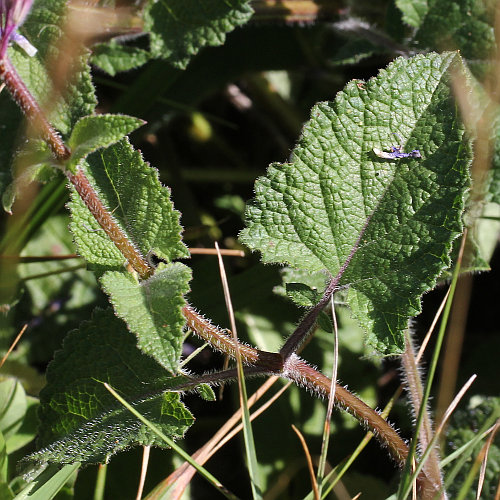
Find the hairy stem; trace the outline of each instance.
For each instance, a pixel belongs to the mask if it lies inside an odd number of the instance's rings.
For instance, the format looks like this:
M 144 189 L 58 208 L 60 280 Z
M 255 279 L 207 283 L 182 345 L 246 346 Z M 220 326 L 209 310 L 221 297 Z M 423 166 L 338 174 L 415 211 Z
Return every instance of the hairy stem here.
M 409 452 L 408 447 L 393 427 L 375 411 L 345 388 L 337 384 L 334 396 L 335 404 L 343 408 L 360 422 L 366 428 L 370 430 L 381 444 L 386 447 L 390 455 L 396 462 L 400 468 L 404 467 Z M 282 376 L 319 394 L 329 398 L 331 385 L 331 380 L 316 370 L 294 353 L 285 364 L 284 372 Z M 417 479 L 417 488 L 422 499 L 434 499 L 440 488 L 428 477 L 426 472 L 422 470 Z
M 198 336 L 210 344 L 211 347 L 234 358 L 236 357 L 236 351 L 233 337 L 227 331 L 222 330 L 215 326 L 208 320 L 202 316 L 190 305 L 186 305 L 182 311 L 187 322 L 187 326 Z M 238 345 L 242 361 L 246 365 L 257 365 L 261 371 L 281 373 L 283 367 L 283 361 L 282 356 L 278 353 L 272 353 L 260 350 L 238 342 Z
M 419 413 L 423 398 L 423 388 L 417 364 L 414 350 L 411 338 L 408 331 L 406 334 L 406 347 L 402 357 L 402 364 L 404 372 L 405 385 L 412 403 L 411 405 L 415 418 Z M 433 480 L 437 492 L 443 488 L 440 466 L 440 458 L 438 448 L 434 447 L 423 467 L 428 477 Z M 419 445 L 422 452 L 426 450 L 434 435 L 432 419 L 428 409 L 424 409 L 421 428 L 418 437 Z
M 239 347 L 243 362 L 248 365 L 245 369 L 245 375 L 255 375 L 278 374 L 298 384 L 306 387 L 321 396 L 328 396 L 331 382 L 329 378 L 325 376 L 294 354 L 285 361 L 279 353 L 268 353 L 240 343 Z M 389 448 L 391 456 L 402 466 L 408 453 L 407 446 L 397 433 L 380 415 L 343 387 L 337 386 L 335 397 L 335 402 L 357 418 L 361 423 L 369 428 Z M 229 334 L 221 330 L 199 315 L 190 305 L 184 307 L 183 313 L 187 320 L 188 325 L 196 335 L 205 340 L 214 348 L 234 358 L 235 354 L 234 341 Z M 193 387 L 203 382 L 210 383 L 216 383 L 236 377 L 234 368 L 223 372 L 207 374 L 190 383 Z M 178 389 L 188 389 L 187 385 Z
M 0 78 L 3 82 L 13 98 L 24 113 L 33 129 L 46 141 L 55 157 L 58 161 L 63 161 L 69 158 L 70 152 L 61 137 L 48 121 L 38 103 L 26 86 L 7 56 L 4 59 L 0 60 Z
M 278 353 L 271 353 L 259 350 L 243 344 L 239 344 L 242 360 L 247 365 L 244 370 L 245 376 L 250 377 L 272 375 L 279 375 L 301 386 L 305 387 L 322 397 L 328 397 L 330 393 L 331 383 L 330 379 L 308 364 L 294 353 L 286 360 Z M 374 410 L 346 389 L 337 384 L 334 399 L 337 406 L 341 407 L 356 418 L 362 425 L 371 431 L 382 445 L 388 449 L 390 455 L 402 469 L 409 453 L 407 445 L 392 426 Z M 205 340 L 214 348 L 230 356 L 235 358 L 235 350 L 233 338 L 225 331 L 219 329 L 197 313 L 190 305 L 184 307 L 183 313 L 187 320 L 189 326 L 197 336 Z M 237 375 L 236 369 L 232 368 L 224 371 L 213 373 L 208 373 L 174 388 L 181 391 L 193 389 L 200 383 L 217 384 L 236 379 Z M 430 498 L 437 490 L 424 472 L 419 475 L 418 484 L 420 492 L 428 492 L 423 497 Z
M 99 224 L 123 255 L 125 258 L 142 279 L 146 279 L 152 274 L 152 270 L 145 259 L 138 250 L 128 238 L 111 214 L 105 207 L 82 170 L 78 169 L 76 173 L 66 172 L 66 176 L 74 187 L 89 210 Z
M 125 258 L 142 279 L 148 278 L 152 274 L 152 270 L 145 259 L 122 230 L 100 199 L 82 170 L 78 169 L 76 173 L 65 171 L 67 177 L 97 221 Z M 22 80 L 9 59 L 6 57 L 0 61 L 0 78 L 5 84 L 13 98 L 25 114 L 32 127 L 48 144 L 57 160 L 63 162 L 69 158 L 71 153 L 60 136 L 48 121 L 39 105 Z
M 335 394 L 335 404 L 343 408 L 352 415 L 365 427 L 367 427 L 388 450 L 392 458 L 401 466 L 403 466 L 408 453 L 408 448 L 403 440 L 390 424 L 375 411 L 358 398 L 343 387 L 337 384 Z M 282 376 L 294 382 L 300 386 L 304 386 L 321 396 L 328 397 L 330 393 L 331 380 L 299 357 L 293 354 L 285 364 Z

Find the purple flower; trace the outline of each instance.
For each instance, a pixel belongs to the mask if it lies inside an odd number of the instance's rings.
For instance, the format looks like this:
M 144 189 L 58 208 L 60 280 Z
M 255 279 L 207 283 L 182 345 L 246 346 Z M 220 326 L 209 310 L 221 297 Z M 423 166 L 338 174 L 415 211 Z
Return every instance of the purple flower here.
M 17 28 L 23 23 L 32 6 L 33 0 L 0 0 L 0 60 L 5 58 L 9 41 L 12 40 L 20 46 L 31 56 L 36 53 L 36 49 L 23 36 L 16 32 Z

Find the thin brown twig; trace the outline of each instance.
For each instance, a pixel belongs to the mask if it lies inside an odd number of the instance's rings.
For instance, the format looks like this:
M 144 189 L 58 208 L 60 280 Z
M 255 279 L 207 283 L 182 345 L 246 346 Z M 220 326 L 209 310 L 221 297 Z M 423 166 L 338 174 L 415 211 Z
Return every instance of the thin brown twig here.
M 480 500 L 480 498 L 484 482 L 486 471 L 486 467 L 488 459 L 489 450 L 497 433 L 500 428 L 500 419 L 498 419 L 487 441 L 480 452 L 484 454 L 482 462 L 481 467 L 478 483 L 478 487 L 476 495 L 476 500 Z
M 136 496 L 136 500 L 141 500 L 143 494 L 145 481 L 149 462 L 150 455 L 150 451 L 151 447 L 149 446 L 143 446 L 143 452 L 140 478 L 137 492 Z
M 0 254 L 0 260 L 12 260 L 17 262 L 15 263 L 34 263 L 50 261 L 65 260 L 78 258 L 82 258 L 76 254 L 54 255 L 40 256 L 24 256 L 14 255 Z
M 67 171 L 66 175 L 68 179 L 74 187 L 85 204 L 96 220 L 127 261 L 142 279 L 147 279 L 152 274 L 153 270 L 137 248 L 133 244 L 104 205 L 81 168 L 75 173 Z
M 189 251 L 191 255 L 217 255 L 217 250 L 209 248 L 205 248 L 189 247 Z M 246 253 L 242 250 L 228 249 L 219 249 L 220 254 L 225 256 L 244 257 Z
M 25 332 L 27 328 L 28 324 L 25 324 L 14 340 L 6 353 L 0 362 L 0 369 L 2 368 L 5 362 L 12 351 L 16 346 Z
M 315 477 L 313 465 L 310 453 L 306 442 L 302 434 L 296 426 L 292 424 L 291 426 L 294 431 L 297 435 L 301 443 L 306 459 L 310 477 L 312 487 L 315 500 L 320 500 L 320 493 L 318 488 L 318 484 Z
M 241 421 L 237 426 L 236 423 L 241 420 L 241 410 L 239 407 L 235 412 L 217 432 L 214 436 L 195 452 L 192 456 L 200 465 L 204 465 L 209 459 L 242 429 Z M 196 471 L 189 463 L 185 462 L 164 480 L 163 480 L 147 498 L 153 500 L 163 498 L 164 492 L 168 490 L 170 500 L 174 500 L 180 498 L 192 477 L 195 475 Z M 248 400 L 248 407 L 251 408 L 270 388 L 273 384 L 279 380 L 279 377 L 270 377 L 265 383 L 260 386 Z M 289 386 L 289 382 L 267 401 L 251 414 L 250 418 L 252 421 L 269 407 Z

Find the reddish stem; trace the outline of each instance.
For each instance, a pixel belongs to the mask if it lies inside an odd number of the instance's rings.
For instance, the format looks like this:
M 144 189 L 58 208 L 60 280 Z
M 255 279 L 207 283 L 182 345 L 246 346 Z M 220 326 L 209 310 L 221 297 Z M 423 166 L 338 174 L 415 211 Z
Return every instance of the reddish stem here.
M 357 251 L 366 230 L 371 219 L 372 215 L 367 218 L 347 257 L 341 266 L 336 276 L 330 280 L 320 301 L 313 307 L 309 311 L 300 322 L 296 329 L 288 338 L 283 346 L 280 350 L 280 353 L 285 361 L 294 353 L 297 352 L 298 348 L 304 343 L 312 332 L 318 316 L 325 306 L 329 303 L 332 296 L 339 288 L 339 284 L 342 277 Z
M 354 395 L 345 388 L 337 384 L 335 392 L 335 403 L 345 409 L 373 433 L 382 444 L 387 447 L 390 455 L 397 462 L 400 467 L 404 466 L 405 461 L 408 454 L 408 448 L 403 440 L 390 424 L 375 411 Z M 331 384 L 331 380 L 299 357 L 294 354 L 286 362 L 282 376 L 294 382 L 300 386 L 304 386 L 318 394 L 327 398 L 329 397 Z
M 9 59 L 6 56 L 0 63 L 0 78 L 4 83 L 13 98 L 25 114 L 33 128 L 39 133 L 49 146 L 57 160 L 63 161 L 69 158 L 70 154 L 69 150 L 58 133 L 47 120 L 37 101 L 29 91 Z
M 268 374 L 279 375 L 309 389 L 320 396 L 328 397 L 330 392 L 331 380 L 309 365 L 303 360 L 293 353 L 285 361 L 281 354 L 265 352 L 240 343 L 240 350 L 243 362 L 249 365 L 245 369 L 245 376 L 262 376 Z M 402 469 L 408 455 L 408 447 L 393 427 L 374 410 L 346 389 L 337 384 L 334 398 L 337 405 L 343 408 L 357 419 L 362 425 L 370 430 L 374 435 L 388 450 L 390 455 Z M 225 331 L 221 330 L 199 315 L 190 305 L 183 307 L 183 313 L 187 320 L 188 326 L 201 338 L 205 340 L 214 348 L 234 358 L 235 351 L 233 338 Z M 236 379 L 236 369 L 230 369 L 225 371 L 203 375 L 177 388 L 181 390 L 188 390 L 202 383 L 221 383 L 228 380 Z M 425 473 L 421 472 L 418 478 L 418 486 L 423 498 L 432 498 L 436 491 L 434 486 Z
M 140 277 L 144 279 L 151 275 L 152 270 L 140 252 L 131 242 L 101 201 L 82 170 L 76 172 L 64 171 L 67 177 L 99 224 Z M 48 121 L 33 95 L 29 91 L 8 58 L 0 59 L 0 77 L 17 103 L 26 115 L 33 128 L 38 131 L 49 146 L 57 159 L 62 162 L 70 157 L 70 152 L 60 136 Z
M 222 330 L 215 326 L 208 320 L 195 311 L 190 305 L 186 305 L 182 311 L 187 322 L 187 326 L 192 329 L 195 334 L 209 343 L 211 347 L 234 358 L 236 357 L 236 351 L 233 337 L 226 331 Z M 280 373 L 283 368 L 283 361 L 282 356 L 278 353 L 273 353 L 259 350 L 247 345 L 239 343 L 239 349 L 243 364 L 249 365 L 255 365 L 268 372 L 275 372 Z
M 131 242 L 110 213 L 103 204 L 82 170 L 78 169 L 75 174 L 66 171 L 67 177 L 76 190 L 91 213 L 99 224 L 133 268 L 139 275 L 143 279 L 148 278 L 153 271 L 139 251 Z

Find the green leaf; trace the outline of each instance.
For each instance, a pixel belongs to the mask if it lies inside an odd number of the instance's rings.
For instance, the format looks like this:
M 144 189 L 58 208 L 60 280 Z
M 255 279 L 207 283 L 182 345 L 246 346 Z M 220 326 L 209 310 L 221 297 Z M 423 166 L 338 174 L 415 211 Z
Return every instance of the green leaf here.
M 15 178 L 2 194 L 2 203 L 4 210 L 10 213 L 15 200 L 20 193 L 25 189 L 27 185 L 34 181 L 44 182 L 48 182 L 62 173 L 54 168 L 54 157 L 47 144 L 41 139 L 32 138 L 26 141 L 23 149 L 17 151 L 14 159 L 12 171 L 16 172 Z
M 79 461 L 86 463 L 106 462 L 111 455 L 132 445 L 151 445 L 164 446 L 163 442 L 152 433 L 113 397 L 102 384 L 106 382 L 114 388 L 142 414 L 161 428 L 162 432 L 174 438 L 182 437 L 193 421 L 192 416 L 180 401 L 178 393 L 164 393 L 173 385 L 183 378 L 170 376 L 157 362 L 137 349 L 135 337 L 128 331 L 124 323 L 109 310 L 96 310 L 91 321 L 83 323 L 79 330 L 69 333 L 64 342 L 62 350 L 57 353 L 47 372 L 47 385 L 40 394 L 41 407 L 39 413 L 41 424 L 39 431 L 41 450 L 26 458 L 33 461 L 67 463 Z
M 300 269 L 288 267 L 284 267 L 280 272 L 283 283 L 284 284 L 274 287 L 273 291 L 277 294 L 294 300 L 294 296 L 289 294 L 290 289 L 290 285 L 294 286 L 300 283 L 305 285 L 310 289 L 315 291 L 318 290 L 323 292 L 327 284 L 328 279 L 327 275 L 324 271 L 310 272 L 305 269 Z M 305 304 L 299 301 L 295 303 L 300 306 L 310 306 L 311 304 Z M 316 297 L 313 302 L 314 305 L 320 298 Z
M 41 107 L 45 106 L 52 90 L 52 86 L 49 74 L 42 60 L 38 57 L 29 57 L 21 49 L 13 47 L 8 52 L 14 66 L 29 90 Z M 50 109 L 44 109 L 47 115 L 47 119 L 52 123 L 54 127 L 64 134 L 69 133 L 71 125 L 71 120 L 68 113 L 69 109 L 68 103 L 62 100 L 58 100 L 51 105 Z
M 377 46 L 364 39 L 355 38 L 353 39 L 349 39 L 342 45 L 340 47 L 333 57 L 329 58 L 329 63 L 336 66 L 352 65 L 357 64 L 363 60 L 373 56 L 375 54 L 385 53 L 385 49 Z
M 500 234 L 500 206 L 495 203 L 487 203 L 484 207 L 483 214 L 478 221 L 473 235 L 478 248 L 479 260 L 483 260 L 483 267 L 481 268 L 477 265 L 471 270 L 490 270 L 489 264 L 492 258 L 498 242 L 498 238 Z
M 216 401 L 216 397 L 214 392 L 210 385 L 206 384 L 199 384 L 201 385 L 197 386 L 197 391 L 200 396 L 201 397 L 206 401 Z
M 267 175 L 256 182 L 256 198 L 247 208 L 248 228 L 242 232 L 241 239 L 248 246 L 261 252 L 263 261 L 285 263 L 310 271 L 328 270 L 335 277 L 355 247 L 358 238 L 367 224 L 356 252 L 341 278 L 339 285 L 350 285 L 347 300 L 354 315 L 369 333 L 368 342 L 382 353 L 397 353 L 404 349 L 403 331 L 407 326 L 408 318 L 420 312 L 420 295 L 433 287 L 441 271 L 449 266 L 452 243 L 462 229 L 462 214 L 469 177 L 470 150 L 450 87 L 450 70 L 463 71 L 461 59 L 455 52 L 398 59 L 360 89 L 353 81 L 333 101 L 316 105 L 288 164 L 272 164 Z M 391 161 L 374 155 L 373 148 L 388 150 L 397 140 L 393 133 L 399 133 L 405 152 L 419 148 L 423 157 Z
M 496 50 L 494 26 L 496 3 L 490 0 L 433 0 L 429 5 L 427 14 L 420 25 L 414 41 L 420 49 L 443 50 L 460 50 L 463 57 L 467 60 L 472 71 L 478 76 L 483 76 L 488 67 L 487 63 L 488 59 L 492 58 Z
M 108 43 L 98 44 L 92 47 L 92 63 L 113 77 L 119 72 L 126 71 L 137 68 L 145 64 L 151 58 L 151 54 L 146 50 L 136 47 L 123 45 L 113 40 Z
M 315 305 L 321 298 L 321 293 L 319 293 L 317 289 L 314 289 L 303 283 L 286 283 L 285 287 L 286 289 L 286 293 L 297 305 L 305 307 L 311 307 Z
M 446 455 L 448 456 L 459 451 L 463 446 L 470 445 L 460 451 L 457 463 L 451 462 L 446 468 L 446 486 L 451 498 L 461 498 L 473 500 L 476 498 L 476 488 L 471 486 L 464 492 L 459 491 L 466 486 L 467 480 L 477 482 L 477 468 L 474 475 L 470 476 L 476 458 L 487 441 L 487 437 L 473 444 L 478 437 L 489 429 L 500 417 L 500 398 L 477 395 L 471 397 L 466 408 L 457 409 L 450 420 L 446 435 Z M 495 498 L 497 491 L 500 474 L 500 437 L 497 432 L 488 449 L 488 458 L 485 465 L 481 498 Z M 461 497 L 460 493 L 467 493 Z
M 15 434 L 11 435 L 7 441 L 7 450 L 9 454 L 23 447 L 35 439 L 37 432 L 38 421 L 37 414 L 37 410 L 39 405 L 39 401 L 37 398 L 26 396 L 27 408 L 21 426 L 17 429 Z
M 104 289 L 109 295 L 117 315 L 125 321 L 129 328 L 138 337 L 138 346 L 142 351 L 151 356 L 173 374 L 178 373 L 178 363 L 181 353 L 184 334 L 183 329 L 185 322 L 182 310 L 186 302 L 183 296 L 189 291 L 190 269 L 181 263 L 175 263 L 167 265 L 160 264 L 154 275 L 149 279 L 137 282 L 133 276 L 126 271 L 108 271 L 101 278 L 101 282 Z
M 4 483 L 0 483 L 0 498 L 4 499 L 5 500 L 10 500 L 14 498 L 14 495 L 8 484 Z
M 0 485 L 7 482 L 8 476 L 8 460 L 6 442 L 3 434 L 0 430 Z
M 151 168 L 142 158 L 141 154 L 133 149 L 128 140 L 124 139 L 118 143 L 91 155 L 82 163 L 83 169 L 104 203 L 124 232 L 145 256 L 152 252 L 161 259 L 170 261 L 176 258 L 189 256 L 187 250 L 181 241 L 181 227 L 179 223 L 179 213 L 173 209 L 169 189 L 161 186 L 156 169 Z M 70 227 L 80 254 L 90 263 L 113 269 L 122 267 L 124 260 L 123 256 L 103 231 L 78 195 L 73 191 L 70 206 L 72 217 Z
M 216 46 L 224 44 L 226 33 L 246 23 L 253 13 L 248 0 L 212 0 L 208 2 L 201 0 L 149 0 L 144 13 L 145 25 L 145 30 L 150 31 L 152 56 L 168 59 L 171 64 L 182 69 L 186 67 L 191 57 L 196 54 L 204 46 Z
M 489 175 L 489 180 L 488 191 L 492 201 L 500 205 L 500 110 L 497 109 L 494 120 L 492 124 L 491 139 L 493 145 L 492 160 L 491 171 Z M 494 103 L 488 102 L 489 107 L 494 106 Z
M 14 435 L 21 426 L 27 410 L 27 404 L 25 392 L 20 382 L 14 379 L 7 379 L 0 382 L 0 430 L 7 441 L 10 436 Z
M 71 482 L 72 478 L 77 472 L 81 464 L 77 463 L 71 465 L 67 465 L 61 468 L 57 466 L 53 465 L 40 469 L 36 478 L 29 483 L 15 498 L 15 500 L 48 500 L 54 498 L 56 494 L 60 492 L 68 482 Z
M 145 123 L 143 120 L 125 115 L 113 115 L 108 114 L 104 115 L 87 116 L 80 119 L 75 126 L 68 141 L 68 145 L 72 153 L 70 161 L 68 165 L 69 168 L 75 167 L 81 159 L 86 157 L 91 153 L 108 146 L 114 144 Z
M 427 14 L 429 8 L 429 4 L 428 0 L 396 0 L 396 5 L 401 11 L 403 15 L 403 21 L 413 27 L 418 28 L 422 23 L 424 19 Z
M 325 311 L 321 311 L 319 315 L 318 314 L 317 322 L 318 326 L 326 332 L 328 333 L 332 333 L 333 331 L 333 325 L 331 315 L 327 314 Z
M 72 65 L 64 88 L 60 89 L 63 97 L 56 100 L 53 97 L 53 85 L 46 67 L 46 62 L 39 56 L 29 57 L 22 50 L 13 47 L 9 51 L 9 55 L 15 68 L 30 91 L 42 108 L 50 102 L 50 108 L 45 110 L 47 117 L 54 127 L 66 136 L 80 118 L 93 112 L 96 105 L 96 100 L 90 74 L 90 68 L 88 64 L 89 52 L 75 59 Z

